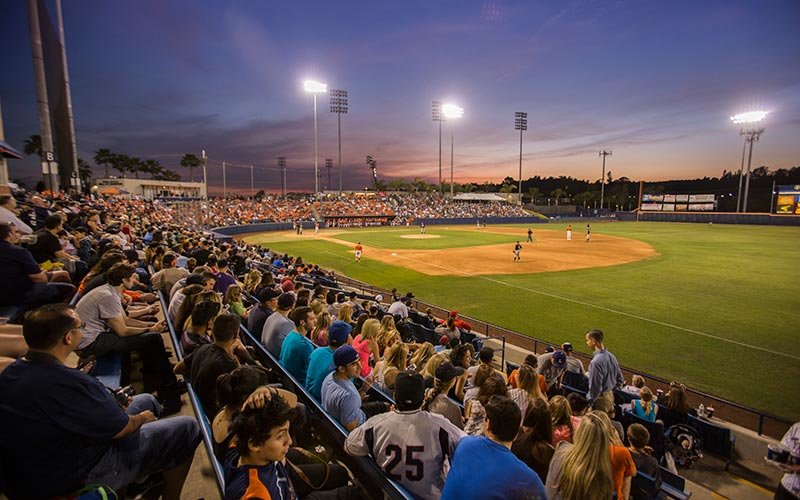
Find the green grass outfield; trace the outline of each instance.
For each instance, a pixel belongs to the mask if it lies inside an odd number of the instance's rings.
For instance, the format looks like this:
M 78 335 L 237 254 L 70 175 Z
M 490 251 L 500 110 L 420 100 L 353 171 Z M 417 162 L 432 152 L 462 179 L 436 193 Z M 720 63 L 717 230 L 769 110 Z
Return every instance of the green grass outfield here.
M 369 259 L 368 253 L 359 265 L 352 261 L 352 247 L 310 238 L 304 241 L 267 233 L 246 238 L 347 275 L 381 287 L 413 291 L 420 299 L 553 343 L 570 341 L 579 351 L 588 352 L 582 337 L 587 329 L 598 328 L 606 333 L 608 347 L 625 366 L 670 379 L 681 380 L 692 387 L 793 420 L 800 420 L 800 344 L 797 331 L 800 295 L 796 270 L 800 257 L 800 228 L 784 227 L 657 223 L 593 222 L 592 232 L 636 239 L 650 243 L 661 255 L 647 260 L 610 267 L 519 275 L 434 277 Z M 419 240 L 400 238 L 403 234 L 418 234 L 418 228 L 354 230 L 336 237 L 382 248 L 436 248 L 462 246 L 465 240 L 456 233 L 468 233 L 473 245 L 479 236 L 483 244 L 507 242 L 518 238 L 470 231 L 466 225 L 456 230 L 429 228 L 428 233 L 442 235 L 439 239 Z M 563 224 L 535 225 L 535 231 L 550 229 L 563 231 Z M 582 225 L 576 225 L 577 244 L 582 244 Z M 518 226 L 523 240 L 526 226 Z

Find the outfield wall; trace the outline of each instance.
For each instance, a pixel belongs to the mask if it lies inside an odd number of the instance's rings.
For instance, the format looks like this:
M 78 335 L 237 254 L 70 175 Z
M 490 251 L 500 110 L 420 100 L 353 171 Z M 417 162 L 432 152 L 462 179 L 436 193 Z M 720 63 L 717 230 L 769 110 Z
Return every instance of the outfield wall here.
M 476 223 L 485 221 L 487 225 L 492 224 L 513 224 L 518 223 L 522 224 L 535 223 L 547 223 L 549 219 L 543 219 L 539 217 L 532 216 L 528 217 L 496 217 L 482 218 L 474 217 L 452 218 L 424 218 L 416 220 L 413 226 L 418 226 L 419 222 L 423 222 L 427 225 L 442 225 L 446 224 L 455 225 L 478 225 Z
M 696 223 L 708 223 L 731 224 L 800 226 L 800 216 L 784 215 L 774 215 L 763 213 L 741 213 L 719 212 L 646 212 L 642 211 L 639 215 L 639 221 L 683 222 Z M 616 212 L 616 219 L 623 221 L 637 221 L 637 214 L 633 212 Z

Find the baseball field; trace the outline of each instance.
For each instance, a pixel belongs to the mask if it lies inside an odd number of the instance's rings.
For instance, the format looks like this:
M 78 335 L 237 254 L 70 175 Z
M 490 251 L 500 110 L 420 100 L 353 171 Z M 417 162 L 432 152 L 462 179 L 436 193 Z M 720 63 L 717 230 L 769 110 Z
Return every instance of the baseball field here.
M 604 330 L 608 346 L 624 366 L 683 382 L 694 388 L 790 419 L 800 420 L 800 347 L 797 330 L 800 297 L 795 270 L 800 258 L 800 228 L 668 223 L 592 222 L 591 242 L 585 243 L 585 224 L 573 224 L 573 241 L 565 239 L 566 223 L 534 224 L 534 243 L 526 243 L 527 226 L 432 226 L 422 236 L 418 228 L 388 228 L 310 231 L 300 236 L 287 232 L 250 235 L 246 239 L 381 287 L 413 292 L 419 299 L 553 343 L 572 342 L 578 351 L 588 352 L 582 337 L 589 328 Z M 520 263 L 512 263 L 512 250 L 516 240 L 524 243 Z M 365 248 L 361 263 L 354 262 L 353 247 L 359 241 Z

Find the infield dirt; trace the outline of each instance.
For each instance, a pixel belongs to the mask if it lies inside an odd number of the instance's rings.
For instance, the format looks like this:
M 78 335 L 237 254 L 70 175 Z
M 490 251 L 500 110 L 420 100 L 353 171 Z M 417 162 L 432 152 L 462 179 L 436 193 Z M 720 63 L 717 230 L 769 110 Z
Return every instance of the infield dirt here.
M 513 244 L 505 244 L 430 250 L 383 249 L 364 245 L 364 257 L 399 266 L 408 267 L 427 275 L 490 275 L 539 273 L 618 265 L 654 257 L 659 254 L 648 244 L 637 240 L 593 233 L 589 243 L 585 242 L 585 233 L 574 232 L 572 241 L 567 241 L 564 231 L 536 229 L 533 243 L 525 243 L 524 231 L 517 228 L 497 228 L 480 230 L 498 234 L 520 234 L 520 241 L 523 245 L 521 262 L 512 262 Z M 353 243 L 335 238 L 337 233 L 324 233 L 318 237 L 347 247 L 346 252 L 352 252 Z

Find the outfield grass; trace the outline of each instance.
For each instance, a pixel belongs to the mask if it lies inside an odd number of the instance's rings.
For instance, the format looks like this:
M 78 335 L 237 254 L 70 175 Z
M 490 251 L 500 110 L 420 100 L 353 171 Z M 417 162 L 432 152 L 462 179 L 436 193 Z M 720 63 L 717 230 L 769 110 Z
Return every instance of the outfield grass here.
M 319 240 L 275 242 L 277 235 L 262 235 L 249 238 L 361 280 L 387 288 L 413 291 L 420 299 L 550 342 L 570 341 L 579 350 L 587 352 L 582 335 L 590 328 L 600 328 L 606 333 L 608 346 L 625 366 L 667 378 L 680 380 L 695 388 L 791 419 L 800 420 L 800 343 L 793 341 L 800 300 L 793 271 L 800 258 L 800 229 L 785 227 L 613 222 L 592 224 L 593 233 L 638 239 L 652 245 L 661 255 L 651 259 L 610 267 L 525 275 L 433 277 L 369 259 L 368 255 L 359 265 L 352 261 L 352 248 Z M 367 237 L 428 244 L 446 239 L 416 240 L 402 239 L 385 230 L 362 231 L 361 241 L 367 245 Z M 561 232 L 562 226 L 550 225 Z
M 399 249 L 422 250 L 451 248 L 513 243 L 521 238 L 519 236 L 490 233 L 473 229 L 471 231 L 440 228 L 426 228 L 426 236 L 435 236 L 435 238 L 414 239 L 401 237 L 408 235 L 420 235 L 419 228 L 385 228 L 381 230 L 370 229 L 362 230 L 350 230 L 334 236 L 338 239 L 384 249 Z

